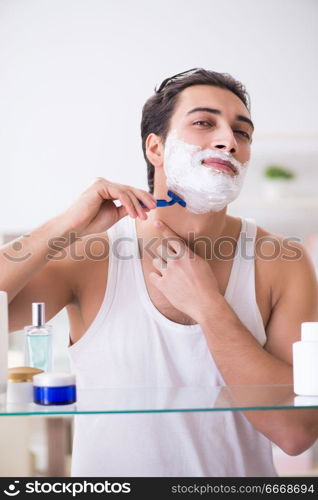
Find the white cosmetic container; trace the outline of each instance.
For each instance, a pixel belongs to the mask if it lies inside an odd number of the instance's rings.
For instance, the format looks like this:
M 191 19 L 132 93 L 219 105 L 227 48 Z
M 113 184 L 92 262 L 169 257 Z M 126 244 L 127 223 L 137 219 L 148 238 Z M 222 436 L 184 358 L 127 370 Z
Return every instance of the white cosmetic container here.
M 33 376 L 43 372 L 43 370 L 38 369 L 30 367 L 16 367 L 8 369 L 7 396 L 7 404 L 25 404 L 33 402 Z
M 318 322 L 305 322 L 301 324 L 301 340 L 297 342 L 293 343 L 293 374 L 294 390 L 295 394 L 302 396 L 318 396 Z
M 53 405 L 69 405 L 76 402 L 76 380 L 75 375 L 69 373 L 59 372 L 47 372 L 34 376 L 33 403 L 46 406 Z
M 5 403 L 6 395 L 7 381 L 8 359 L 8 300 L 6 291 L 0 291 L 0 403 L 3 404 Z

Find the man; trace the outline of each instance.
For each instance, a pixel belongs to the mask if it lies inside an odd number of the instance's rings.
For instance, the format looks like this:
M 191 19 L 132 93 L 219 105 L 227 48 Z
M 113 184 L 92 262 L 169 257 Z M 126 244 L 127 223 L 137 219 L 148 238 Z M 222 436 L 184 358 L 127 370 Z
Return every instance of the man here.
M 30 305 L 32 301 L 46 301 L 48 320 L 66 305 L 70 324 L 69 352 L 79 387 L 92 388 L 100 387 L 149 390 L 169 389 L 243 385 L 292 384 L 292 343 L 299 339 L 301 321 L 318 321 L 316 278 L 310 261 L 300 243 L 286 248 L 283 239 L 256 226 L 253 221 L 227 216 L 227 205 L 239 194 L 249 159 L 253 129 L 246 92 L 243 86 L 228 75 L 197 69 L 167 79 L 144 106 L 142 122 L 143 151 L 148 165 L 149 192 L 99 178 L 64 212 L 19 240 L 28 259 L 18 264 L 10 259 L 16 252 L 12 243 L 2 249 L 0 288 L 8 291 L 10 302 L 10 332 L 30 323 Z M 311 446 L 317 438 L 317 412 L 312 410 L 235 412 L 181 412 L 162 414 L 93 415 L 76 417 L 72 474 L 89 476 L 271 476 L 276 474 L 272 463 L 271 440 L 290 455 L 297 455 Z M 176 204 L 156 209 L 156 199 L 167 199 L 167 188 L 180 196 L 187 206 Z M 280 249 L 279 255 L 271 259 L 273 238 Z M 120 200 L 122 206 L 116 206 L 113 200 Z

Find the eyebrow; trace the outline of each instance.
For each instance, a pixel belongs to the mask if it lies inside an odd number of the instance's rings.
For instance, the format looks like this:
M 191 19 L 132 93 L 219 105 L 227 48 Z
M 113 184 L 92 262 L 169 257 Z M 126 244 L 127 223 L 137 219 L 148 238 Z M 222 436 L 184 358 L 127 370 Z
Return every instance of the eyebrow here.
M 220 114 L 222 114 L 220 110 L 212 108 L 206 107 L 196 107 L 187 112 L 186 116 L 187 115 L 200 111 L 203 112 L 208 112 L 212 114 L 222 115 Z M 235 119 L 239 121 L 242 121 L 248 123 L 252 128 L 254 131 L 254 125 L 252 121 L 250 119 L 243 115 L 236 115 Z

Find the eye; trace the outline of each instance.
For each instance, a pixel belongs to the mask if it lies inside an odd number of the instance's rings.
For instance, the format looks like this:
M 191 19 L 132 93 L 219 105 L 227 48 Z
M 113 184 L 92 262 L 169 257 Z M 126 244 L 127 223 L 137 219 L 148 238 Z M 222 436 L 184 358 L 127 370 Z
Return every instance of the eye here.
M 240 130 L 235 130 L 234 133 L 236 133 L 240 134 L 247 139 L 250 140 L 250 136 L 247 132 Z
M 201 120 L 194 122 L 193 125 L 206 126 L 211 126 L 211 123 L 207 121 Z

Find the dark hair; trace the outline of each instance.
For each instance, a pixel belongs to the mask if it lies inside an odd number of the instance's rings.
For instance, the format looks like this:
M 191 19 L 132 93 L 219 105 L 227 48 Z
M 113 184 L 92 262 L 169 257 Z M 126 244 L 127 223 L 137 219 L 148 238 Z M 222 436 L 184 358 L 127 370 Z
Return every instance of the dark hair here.
M 170 120 L 176 105 L 179 93 L 186 88 L 195 85 L 210 85 L 229 90 L 239 97 L 249 111 L 250 107 L 250 101 L 249 96 L 243 84 L 236 80 L 231 75 L 224 73 L 220 73 L 199 68 L 195 68 L 165 79 L 161 84 L 157 90 L 155 87 L 155 94 L 148 99 L 144 105 L 142 110 L 141 131 L 143 153 L 147 164 L 147 173 L 149 192 L 153 195 L 154 185 L 154 167 L 149 161 L 146 156 L 146 139 L 150 133 L 154 133 L 159 136 L 165 141 L 169 128 Z

